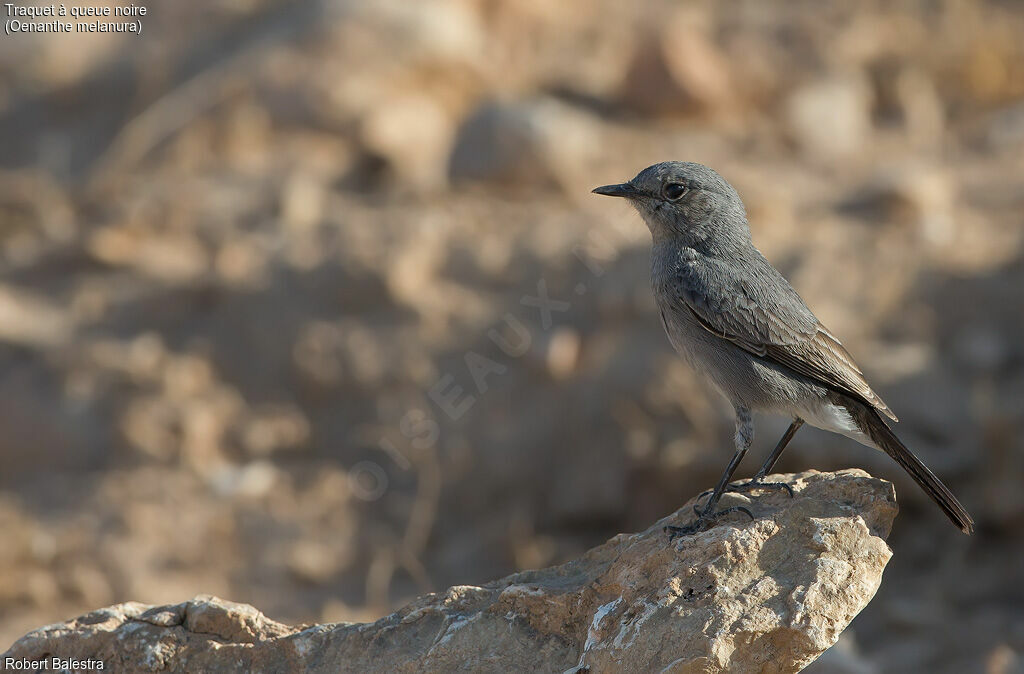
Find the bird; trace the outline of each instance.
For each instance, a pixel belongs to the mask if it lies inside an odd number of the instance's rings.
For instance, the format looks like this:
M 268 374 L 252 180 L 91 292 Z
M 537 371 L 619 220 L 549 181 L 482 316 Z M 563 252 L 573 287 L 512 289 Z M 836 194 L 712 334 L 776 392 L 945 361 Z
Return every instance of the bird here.
M 671 538 L 700 532 L 725 515 L 741 511 L 753 519 L 751 512 L 742 506 L 715 511 L 725 491 L 750 492 L 761 489 L 791 489 L 786 484 L 763 481 L 795 434 L 805 423 L 852 438 L 862 444 L 885 452 L 903 468 L 963 533 L 972 534 L 975 522 L 965 508 L 931 470 L 896 436 L 886 420 L 897 421 L 897 417 L 867 382 L 865 375 L 836 335 L 819 321 L 793 287 L 753 244 L 744 203 L 733 186 L 713 169 L 694 162 L 668 161 L 649 166 L 627 182 L 596 187 L 592 193 L 627 199 L 646 223 L 652 236 L 651 281 L 662 324 L 673 347 L 695 370 L 704 374 L 735 408 L 735 454 L 703 507 L 694 505 L 696 520 L 685 527 L 665 527 Z M 733 484 L 732 477 L 753 440 L 753 411 L 788 416 L 792 423 L 751 481 Z

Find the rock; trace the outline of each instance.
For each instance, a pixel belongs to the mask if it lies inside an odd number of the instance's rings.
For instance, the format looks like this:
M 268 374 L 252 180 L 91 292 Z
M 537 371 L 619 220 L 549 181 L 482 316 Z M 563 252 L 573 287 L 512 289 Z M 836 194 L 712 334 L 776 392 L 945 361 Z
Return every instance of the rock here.
M 318 225 L 323 216 L 327 195 L 327 191 L 323 181 L 311 173 L 295 172 L 284 182 L 281 195 L 281 221 L 288 228 L 294 232 L 308 231 Z
M 874 97 L 873 116 L 880 127 L 902 128 L 911 146 L 923 149 L 942 141 L 946 123 L 944 106 L 931 75 L 926 71 L 895 58 L 883 58 L 869 68 Z
M 97 230 L 91 236 L 87 248 L 95 259 L 109 265 L 130 267 L 142 276 L 169 283 L 185 283 L 198 280 L 208 269 L 209 264 L 207 250 L 196 236 L 185 232 L 159 232 L 154 229 L 129 225 L 111 225 Z
M 736 102 L 736 95 L 727 57 L 720 50 L 712 36 L 711 16 L 692 7 L 679 7 L 660 19 L 656 25 L 648 26 L 644 38 L 639 41 L 628 70 L 623 79 L 620 97 L 622 104 L 648 114 L 670 115 L 675 114 L 684 115 L 725 110 Z
M 954 239 L 957 227 L 955 205 L 959 199 L 958 186 L 952 174 L 937 167 L 909 162 L 890 166 L 879 171 L 838 205 L 840 210 L 876 224 L 896 223 L 907 224 L 917 229 L 923 242 L 933 246 L 949 245 Z
M 72 316 L 43 296 L 6 284 L 0 284 L 0 343 L 10 343 L 33 347 L 48 347 L 66 344 L 74 334 L 74 322 Z
M 540 335 L 535 341 L 535 349 L 529 353 L 550 376 L 555 379 L 565 379 L 575 371 L 578 365 L 581 348 L 581 337 L 576 330 L 566 327 L 559 327 L 550 334 Z
M 486 103 L 472 113 L 459 130 L 449 162 L 449 175 L 453 181 L 479 181 L 496 183 L 506 187 L 512 185 L 545 188 L 562 187 L 569 191 L 580 187 L 584 178 L 589 181 L 588 170 L 601 144 L 599 122 L 584 111 L 552 99 L 543 98 L 519 103 Z
M 897 511 L 892 485 L 856 469 L 829 473 L 810 472 L 770 478 L 790 482 L 796 495 L 766 493 L 753 500 L 730 494 L 723 501 L 751 506 L 758 519 L 724 520 L 705 532 L 670 543 L 661 527 L 690 520 L 692 502 L 638 534 L 621 534 L 563 566 L 519 573 L 481 586 L 454 586 L 443 593 L 427 595 L 373 624 L 341 623 L 292 628 L 268 619 L 254 608 L 205 595 L 171 607 L 121 604 L 34 631 L 17 641 L 3 657 L 33 660 L 50 657 L 100 660 L 121 671 L 308 671 L 312 672 L 541 671 L 797 672 L 834 644 L 850 621 L 873 597 L 891 553 L 884 541 Z
M 797 144 L 806 155 L 824 161 L 831 161 L 857 155 L 869 141 L 872 128 L 871 116 L 872 94 L 870 86 L 863 75 L 856 74 L 848 76 L 838 76 L 810 83 L 799 88 L 789 97 L 786 107 L 786 115 L 790 133 Z
M 363 120 L 361 130 L 361 140 L 367 148 L 384 158 L 402 183 L 424 192 L 444 187 L 445 169 L 454 136 L 454 124 L 449 114 L 442 105 L 425 95 L 405 95 L 382 100 L 369 111 Z

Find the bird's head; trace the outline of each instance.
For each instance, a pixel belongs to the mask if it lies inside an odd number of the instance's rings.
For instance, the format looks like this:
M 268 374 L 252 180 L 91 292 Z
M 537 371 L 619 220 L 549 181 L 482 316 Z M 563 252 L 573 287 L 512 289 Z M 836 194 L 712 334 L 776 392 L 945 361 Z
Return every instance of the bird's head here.
M 714 170 L 697 163 L 670 161 L 649 166 L 628 182 L 598 187 L 592 191 L 601 195 L 623 197 L 630 201 L 646 222 L 655 240 L 673 239 L 687 245 L 749 243 L 750 235 L 743 203 L 735 189 Z

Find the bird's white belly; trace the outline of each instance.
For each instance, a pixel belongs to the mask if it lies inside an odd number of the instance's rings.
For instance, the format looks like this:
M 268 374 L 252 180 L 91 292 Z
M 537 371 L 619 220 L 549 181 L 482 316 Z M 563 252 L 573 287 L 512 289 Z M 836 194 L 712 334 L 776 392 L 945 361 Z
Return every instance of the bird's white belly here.
M 877 448 L 870 438 L 858 428 L 848 411 L 840 406 L 826 403 L 803 409 L 800 417 L 814 427 L 844 435 L 872 448 Z

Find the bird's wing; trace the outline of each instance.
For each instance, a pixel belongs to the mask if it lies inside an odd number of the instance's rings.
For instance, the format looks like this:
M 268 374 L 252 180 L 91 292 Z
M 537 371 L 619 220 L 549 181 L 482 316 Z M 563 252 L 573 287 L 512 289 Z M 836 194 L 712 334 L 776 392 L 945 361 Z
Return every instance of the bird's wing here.
M 720 267 L 716 269 L 714 260 L 684 265 L 677 276 L 676 295 L 702 327 L 719 337 L 732 342 L 752 354 L 775 362 L 833 389 L 860 399 L 894 420 L 895 416 L 884 402 L 871 388 L 853 358 L 837 338 L 821 324 L 786 280 L 759 254 L 741 274 Z

